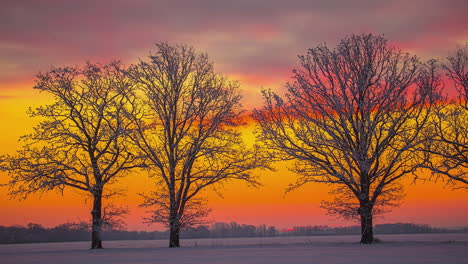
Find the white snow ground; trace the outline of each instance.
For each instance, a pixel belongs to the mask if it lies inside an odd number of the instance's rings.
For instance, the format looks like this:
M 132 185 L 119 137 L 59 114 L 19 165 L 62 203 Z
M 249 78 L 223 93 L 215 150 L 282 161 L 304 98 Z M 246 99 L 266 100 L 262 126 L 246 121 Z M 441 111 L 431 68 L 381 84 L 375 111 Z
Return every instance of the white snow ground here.
M 0 263 L 17 264 L 29 264 L 36 263 L 53 264 L 57 263 L 72 264 L 104 264 L 108 263 L 125 264 L 161 263 L 186 264 L 209 264 L 213 263 L 232 264 L 261 264 L 330 263 L 384 263 L 468 263 L 468 234 L 430 234 L 408 235 L 378 235 L 382 243 L 371 245 L 359 245 L 359 236 L 328 236 L 294 237 L 214 239 L 187 239 L 181 241 L 183 248 L 169 249 L 165 240 L 123 241 L 105 241 L 103 250 L 88 250 L 89 242 L 79 242 L 0 245 Z

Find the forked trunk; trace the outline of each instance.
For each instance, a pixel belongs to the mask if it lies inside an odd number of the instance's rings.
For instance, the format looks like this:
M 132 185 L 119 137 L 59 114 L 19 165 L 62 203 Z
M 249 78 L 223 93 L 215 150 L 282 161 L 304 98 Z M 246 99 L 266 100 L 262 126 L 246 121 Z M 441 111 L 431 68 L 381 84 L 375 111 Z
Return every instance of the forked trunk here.
M 98 191 L 98 192 L 94 194 L 93 210 L 91 211 L 92 217 L 92 238 L 91 249 L 102 249 L 102 240 L 101 236 L 102 226 L 102 191 Z
M 374 242 L 373 229 L 373 223 L 372 208 L 364 206 L 360 206 L 362 207 L 359 210 L 360 217 L 361 223 L 361 239 L 360 243 L 365 244 L 371 244 Z

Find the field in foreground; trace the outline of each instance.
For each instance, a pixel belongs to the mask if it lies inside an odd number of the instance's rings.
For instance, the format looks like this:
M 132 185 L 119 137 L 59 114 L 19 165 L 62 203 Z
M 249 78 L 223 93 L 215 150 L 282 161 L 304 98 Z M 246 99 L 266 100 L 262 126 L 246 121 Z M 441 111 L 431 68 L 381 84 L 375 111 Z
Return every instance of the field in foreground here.
M 417 235 L 378 235 L 383 243 L 371 245 L 359 245 L 359 236 L 330 236 L 254 238 L 216 239 L 192 239 L 182 240 L 183 248 L 175 249 L 166 248 L 167 241 L 158 240 L 150 241 L 109 241 L 104 244 L 107 249 L 99 250 L 88 250 L 89 242 L 77 242 L 30 244 L 0 245 L 0 263 L 22 264 L 39 263 L 63 263 L 70 264 L 87 263 L 91 264 L 122 263 L 142 264 L 147 263 L 189 263 L 193 264 L 204 263 L 240 263 L 244 264 L 253 263 L 257 264 L 268 263 L 365 263 L 465 263 L 468 258 L 468 234 L 421 234 Z

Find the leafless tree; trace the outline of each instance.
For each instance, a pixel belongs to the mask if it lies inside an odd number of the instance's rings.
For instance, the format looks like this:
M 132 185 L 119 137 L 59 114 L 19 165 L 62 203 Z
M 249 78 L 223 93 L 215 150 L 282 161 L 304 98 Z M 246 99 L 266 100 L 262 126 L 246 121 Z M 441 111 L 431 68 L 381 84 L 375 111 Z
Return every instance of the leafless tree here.
M 462 188 L 468 188 L 468 44 L 457 50 L 454 56 L 449 56 L 447 62 L 441 66 L 444 69 L 449 80 L 448 84 L 453 84 L 458 92 L 456 98 L 445 98 L 439 102 L 431 119 L 431 126 L 426 130 L 427 141 L 424 147 L 426 162 L 421 166 L 431 170 L 436 177 L 441 176 L 448 180 L 448 183 L 455 185 L 462 184 Z M 441 86 L 441 77 L 437 75 L 437 69 L 433 69 L 435 77 Z
M 458 92 L 459 97 L 459 101 L 464 108 L 468 110 L 468 44 L 465 44 L 465 46 L 459 48 L 456 52 L 454 56 L 450 56 L 447 63 L 443 65 L 447 72 L 447 76 L 452 80 L 459 93 Z
M 323 199 L 321 207 L 327 211 L 327 215 L 333 216 L 351 221 L 361 221 L 360 209 L 360 201 L 356 198 L 354 193 L 345 185 L 338 185 L 329 192 L 333 199 L 329 201 Z M 385 187 L 387 191 L 378 198 L 373 205 L 372 212 L 372 217 L 381 216 L 390 211 L 390 208 L 399 206 L 404 198 L 403 188 L 401 184 L 397 182 L 394 182 Z
M 150 217 L 146 218 L 145 219 L 147 223 L 161 223 L 170 228 L 168 220 L 170 217 L 170 198 L 168 194 L 169 192 L 164 190 L 160 190 L 156 192 L 154 192 L 149 196 L 143 194 L 144 202 L 141 206 L 151 208 L 148 212 L 151 213 Z M 183 215 L 180 217 L 179 222 L 180 230 L 195 228 L 200 225 L 205 225 L 210 223 L 207 218 L 212 209 L 207 206 L 207 200 L 199 197 L 194 197 L 185 206 Z
M 215 188 L 231 180 L 241 180 L 256 184 L 251 175 L 251 169 L 264 166 L 263 160 L 259 154 L 258 148 L 248 148 L 244 146 L 237 128 L 240 116 L 240 96 L 237 82 L 232 82 L 215 72 L 206 54 L 197 55 L 192 48 L 184 45 L 174 46 L 162 43 L 156 45 L 158 51 L 153 55 L 149 56 L 148 61 L 142 61 L 129 69 L 128 74 L 135 84 L 144 93 L 143 102 L 147 106 L 146 113 L 135 117 L 136 127 L 133 137 L 134 142 L 148 160 L 148 164 L 159 190 L 165 190 L 166 194 L 158 194 L 157 202 L 167 201 L 169 210 L 168 222 L 170 230 L 170 247 L 179 247 L 180 223 L 187 209 L 201 191 L 211 186 Z
M 110 203 L 102 207 L 101 220 L 101 231 L 125 230 L 126 225 L 124 220 L 126 216 L 127 216 L 129 212 L 128 207 L 114 205 Z M 76 227 L 73 229 L 81 229 L 92 230 L 93 224 L 79 219 L 78 221 L 64 224 L 71 227 Z
M 103 222 L 102 215 L 102 198 L 113 193 L 106 186 L 115 182 L 129 170 L 138 167 L 142 164 L 132 152 L 127 136 L 134 122 L 123 113 L 136 112 L 132 99 L 133 90 L 132 85 L 122 71 L 122 67 L 118 61 L 105 65 L 87 63 L 83 68 L 75 67 L 53 68 L 45 73 L 38 74 L 35 89 L 53 96 L 54 103 L 30 111 L 30 116 L 38 118 L 41 122 L 34 128 L 35 132 L 22 137 L 23 147 L 14 155 L 5 157 L 4 168 L 11 176 L 10 186 L 13 195 L 26 196 L 31 193 L 49 191 L 55 189 L 62 191 L 66 188 L 78 189 L 93 197 L 92 220 L 92 249 L 102 248 L 101 230 Z
M 109 205 L 103 207 L 102 214 L 102 229 L 105 230 L 109 231 L 116 230 L 125 230 L 126 225 L 124 220 L 127 215 L 128 215 L 129 211 L 128 207 L 121 206 L 117 206 L 113 204 L 107 204 Z
M 259 137 L 280 159 L 296 161 L 292 169 L 299 176 L 297 182 L 290 187 L 297 188 L 309 182 L 325 183 L 334 186 L 342 196 L 333 201 L 324 204 L 331 214 L 339 214 L 346 217 L 359 216 L 361 224 L 361 243 L 373 243 L 373 216 L 376 210 L 398 196 L 401 188 L 397 180 L 416 169 L 418 162 L 415 158 L 414 147 L 421 143 L 420 132 L 426 124 L 430 108 L 435 92 L 432 86 L 420 85 L 421 73 L 421 65 L 418 59 L 389 46 L 383 36 L 368 35 L 354 35 L 344 38 L 335 49 L 329 49 L 325 44 L 310 49 L 306 55 L 300 57 L 301 68 L 294 70 L 294 82 L 286 84 L 288 92 L 284 98 L 270 91 L 264 91 L 265 104 L 262 109 L 254 111 L 254 118 L 258 121 L 261 131 Z

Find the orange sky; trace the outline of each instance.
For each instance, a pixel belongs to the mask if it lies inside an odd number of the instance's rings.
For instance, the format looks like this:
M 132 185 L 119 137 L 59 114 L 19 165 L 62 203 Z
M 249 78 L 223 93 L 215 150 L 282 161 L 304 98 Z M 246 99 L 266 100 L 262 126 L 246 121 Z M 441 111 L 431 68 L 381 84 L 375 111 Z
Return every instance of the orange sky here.
M 327 186 L 319 184 L 310 184 L 287 194 L 283 193 L 287 186 L 295 180 L 295 176 L 286 169 L 287 164 L 280 164 L 278 171 L 258 171 L 257 175 L 264 186 L 254 189 L 243 183 L 233 182 L 225 185 L 222 198 L 210 190 L 205 193 L 213 210 L 210 219 L 214 221 L 235 221 L 241 223 L 274 225 L 281 228 L 297 225 L 341 225 L 352 224 L 326 215 L 324 210 L 319 207 L 322 200 L 329 198 Z M 462 226 L 468 224 L 468 192 L 462 189 L 454 190 L 442 183 L 420 182 L 414 185 L 409 177 L 405 186 L 406 195 L 403 205 L 381 218 L 376 219 L 376 223 L 393 222 L 405 222 L 426 223 L 436 226 Z M 23 201 L 8 199 L 5 194 L 7 190 L 3 187 L 0 198 L 0 209 L 4 213 L 0 221 L 0 225 L 25 224 L 31 222 L 52 226 L 71 221 L 87 221 L 91 205 L 90 200 L 82 196 L 82 192 L 70 189 L 62 195 L 54 192 L 41 195 L 34 195 Z M 28 95 L 17 98 L 3 99 L 0 108 L 0 122 L 5 125 L 0 128 L 1 137 L 0 142 L 5 152 L 11 153 L 20 146 L 16 139 L 30 130 L 34 122 L 24 113 L 28 107 L 48 102 L 48 97 L 31 91 Z M 143 173 L 134 173 L 121 181 L 116 187 L 126 189 L 126 196 L 113 198 L 111 202 L 117 205 L 128 206 L 130 212 L 127 221 L 128 229 L 148 230 L 161 229 L 156 225 L 150 226 L 141 222 L 146 210 L 138 207 L 142 200 L 136 193 L 151 190 L 151 180 Z M 251 127 L 247 127 L 246 134 L 251 135 Z M 2 176 L 2 183 L 6 183 L 6 178 Z
M 212 0 L 163 2 L 142 0 L 113 2 L 84 0 L 72 2 L 45 0 L 41 1 L 3 1 L 0 5 L 0 122 L 0 139 L 1 153 L 13 153 L 19 146 L 18 137 L 31 131 L 34 121 L 27 117 L 26 111 L 29 106 L 37 106 L 48 102 L 48 97 L 33 90 L 34 76 L 38 71 L 45 71 L 52 65 L 58 66 L 82 64 L 87 60 L 105 62 L 119 57 L 127 65 L 147 55 L 155 42 L 164 41 L 194 45 L 197 50 L 208 53 L 217 70 L 234 79 L 240 80 L 244 96 L 243 104 L 248 110 L 261 104 L 260 88 L 281 89 L 298 63 L 297 55 L 305 53 L 308 48 L 324 42 L 333 47 L 345 34 L 370 32 L 384 35 L 398 47 L 427 59 L 431 57 L 444 58 L 459 45 L 468 42 L 467 6 L 465 1 L 422 0 L 408 1 L 353 1 L 352 5 L 344 1 L 293 0 L 289 1 L 261 0 L 218 1 Z M 327 186 L 312 183 L 284 196 L 284 188 L 296 179 L 292 173 L 284 169 L 274 172 L 258 172 L 264 187 L 252 189 L 241 183 L 226 184 L 224 199 L 209 191 L 205 193 L 213 210 L 211 219 L 215 221 L 236 221 L 242 223 L 275 225 L 280 228 L 296 225 L 337 225 L 350 224 L 325 215 L 325 211 L 319 208 L 321 200 L 328 198 Z M 375 222 L 406 222 L 425 223 L 437 226 L 468 226 L 468 190 L 453 190 L 442 183 L 420 182 L 413 184 L 408 179 L 404 204 Z M 51 226 L 69 221 L 88 220 L 90 205 L 78 191 L 68 190 L 63 196 L 53 193 L 33 196 L 24 201 L 8 200 L 6 188 L 0 188 L 1 225 L 25 224 L 31 222 Z M 120 185 L 128 189 L 126 198 L 115 199 L 114 203 L 130 207 L 128 222 L 128 229 L 152 229 L 141 220 L 145 210 L 137 207 L 143 200 L 135 194 L 151 187 L 145 175 L 128 176 Z M 8 180 L 2 173 L 0 183 L 4 183 Z

